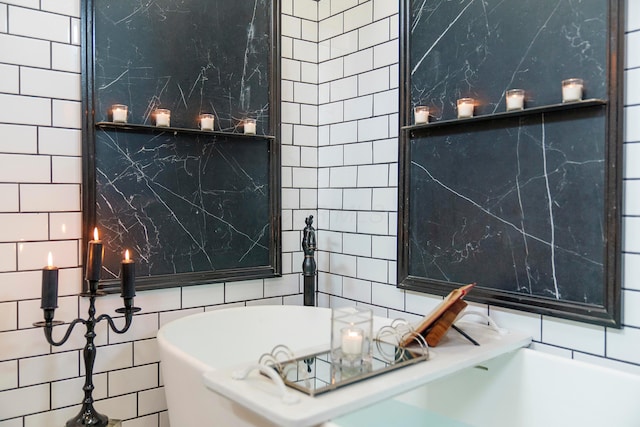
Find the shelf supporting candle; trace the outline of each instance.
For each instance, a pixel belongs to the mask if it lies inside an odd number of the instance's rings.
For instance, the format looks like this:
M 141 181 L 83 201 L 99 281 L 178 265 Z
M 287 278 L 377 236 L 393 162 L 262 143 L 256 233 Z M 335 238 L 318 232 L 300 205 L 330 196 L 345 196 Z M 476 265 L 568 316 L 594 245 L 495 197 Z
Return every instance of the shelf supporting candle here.
M 125 306 L 115 311 L 125 316 L 125 323 L 121 330 L 117 328 L 111 316 L 104 314 L 96 317 L 95 298 L 106 294 L 98 290 L 98 286 L 103 254 L 102 244 L 98 238 L 97 228 L 94 232 L 94 239 L 89 243 L 88 248 L 86 272 L 85 279 L 89 282 L 88 291 L 79 295 L 89 298 L 88 318 L 77 318 L 70 323 L 62 339 L 56 341 L 52 336 L 53 327 L 65 323 L 60 321 L 54 321 L 54 312 L 57 307 L 58 269 L 54 267 L 50 258 L 47 266 L 43 268 L 42 281 L 42 306 L 45 321 L 34 323 L 34 326 L 43 327 L 45 336 L 49 344 L 53 346 L 61 346 L 67 341 L 76 325 L 82 322 L 86 327 L 85 337 L 86 341 L 83 352 L 85 368 L 85 383 L 83 387 L 84 395 L 80 412 L 66 423 L 66 427 L 78 427 L 83 426 L 106 427 L 110 421 L 107 416 L 99 413 L 94 409 L 92 393 L 94 387 L 92 378 L 96 353 L 96 347 L 94 343 L 96 324 L 103 320 L 107 321 L 112 331 L 119 334 L 125 333 L 131 326 L 134 313 L 141 309 L 133 306 L 133 298 L 135 294 L 135 265 L 129 257 L 127 252 L 121 266 L 121 287 Z

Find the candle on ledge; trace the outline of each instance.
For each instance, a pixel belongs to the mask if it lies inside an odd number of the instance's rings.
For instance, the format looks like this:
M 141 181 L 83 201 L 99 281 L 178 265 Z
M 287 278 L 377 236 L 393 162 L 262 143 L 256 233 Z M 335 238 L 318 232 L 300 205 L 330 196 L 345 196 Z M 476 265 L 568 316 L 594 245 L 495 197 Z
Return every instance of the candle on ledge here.
M 103 245 L 99 238 L 97 226 L 94 230 L 94 239 L 88 242 L 87 258 L 85 279 L 89 281 L 99 281 L 100 277 L 103 254 Z
M 125 257 L 122 261 L 121 266 L 121 297 L 125 298 L 133 298 L 135 295 L 135 263 L 129 256 L 129 250 L 125 250 Z
M 214 114 L 210 114 L 206 113 L 208 114 L 201 114 L 199 120 L 200 125 L 200 129 L 204 131 L 213 131 L 214 129 Z
M 53 265 L 52 255 L 49 251 L 48 258 L 48 265 L 42 269 L 42 284 L 41 309 L 54 309 L 58 307 L 57 303 L 58 289 L 58 275 L 59 269 Z
M 170 127 L 170 110 L 166 109 L 157 109 L 154 111 L 155 119 L 155 123 L 157 127 Z
M 362 352 L 364 333 L 363 329 L 355 328 L 345 328 L 341 330 L 341 345 L 342 353 L 346 356 L 351 356 L 355 357 L 360 356 Z
M 473 117 L 474 109 L 474 98 L 462 98 L 457 100 L 458 118 L 468 118 Z
M 570 78 L 562 81 L 562 101 L 567 102 L 582 101 L 583 84 L 583 80 L 578 78 Z
M 429 107 L 427 106 L 416 106 L 414 109 L 414 118 L 415 124 L 424 124 L 428 123 L 429 119 Z
M 112 107 L 112 121 L 115 123 L 127 123 L 128 108 L 126 105 L 118 104 L 114 104 Z
M 506 91 L 506 110 L 509 111 L 520 110 L 524 109 L 524 98 L 525 92 L 521 89 L 511 89 Z
M 245 119 L 244 122 L 244 133 L 247 134 L 255 135 L 256 133 L 256 119 Z

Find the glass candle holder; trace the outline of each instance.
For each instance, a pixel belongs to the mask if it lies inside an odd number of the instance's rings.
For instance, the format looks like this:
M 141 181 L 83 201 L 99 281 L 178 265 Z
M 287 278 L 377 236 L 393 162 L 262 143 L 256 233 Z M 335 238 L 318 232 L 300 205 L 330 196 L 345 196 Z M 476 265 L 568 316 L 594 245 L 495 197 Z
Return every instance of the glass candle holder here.
M 170 127 L 170 117 L 171 113 L 170 110 L 166 109 L 157 109 L 154 111 L 155 121 L 155 125 L 158 127 Z
M 424 124 L 428 123 L 429 119 L 429 107 L 425 106 L 416 106 L 414 109 L 414 118 L 415 124 Z
M 127 123 L 128 111 L 128 106 L 121 104 L 113 104 L 111 110 L 112 118 L 112 122 L 117 123 Z
M 214 114 L 205 113 L 200 115 L 199 120 L 199 126 L 201 130 L 206 131 L 213 131 L 214 129 Z
M 462 98 L 457 100 L 457 118 L 468 118 L 473 117 L 474 111 L 474 98 Z
M 524 103 L 525 91 L 522 89 L 511 89 L 506 91 L 506 110 L 509 111 L 520 110 L 524 109 Z
M 357 366 L 371 363 L 372 355 L 372 343 L 373 317 L 371 309 L 358 307 L 346 307 L 344 308 L 337 308 L 332 310 L 331 325 L 331 355 L 332 363 L 339 365 L 346 365 Z
M 245 119 L 243 123 L 244 130 L 244 134 L 255 135 L 256 133 L 256 119 Z
M 570 78 L 562 81 L 562 102 L 573 102 L 582 100 L 584 84 L 583 80 L 579 78 Z

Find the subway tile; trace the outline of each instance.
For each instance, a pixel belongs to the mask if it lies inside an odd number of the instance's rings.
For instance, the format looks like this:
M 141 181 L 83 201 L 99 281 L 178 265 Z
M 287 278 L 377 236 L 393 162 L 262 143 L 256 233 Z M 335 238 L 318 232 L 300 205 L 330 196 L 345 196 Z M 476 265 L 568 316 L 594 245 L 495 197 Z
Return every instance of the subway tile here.
M 293 39 L 289 37 L 284 37 L 284 35 L 281 39 L 280 54 L 282 59 L 283 58 L 292 59 L 293 57 Z M 286 81 L 281 81 L 281 85 L 284 85 Z M 286 100 L 283 96 L 281 100 Z
M 2 418 L 7 419 L 34 413 L 48 410 L 50 396 L 48 383 L 36 386 L 27 387 L 6 391 L 0 393 L 0 408 L 2 408 Z
M 373 163 L 383 163 L 396 162 L 397 164 L 398 158 L 398 140 L 394 138 L 392 139 L 379 140 L 373 142 Z
M 638 342 L 640 342 L 640 329 L 634 328 L 626 327 L 621 329 L 607 328 L 606 331 L 606 356 L 610 358 L 633 363 L 640 364 L 640 352 L 638 352 Z
M 640 45 L 640 32 L 636 31 L 628 34 L 626 34 L 625 47 L 625 68 L 635 68 L 640 67 L 640 53 L 636 47 L 636 46 Z
M 386 187 L 388 180 L 388 166 L 385 164 L 377 164 L 372 165 L 364 165 L 358 166 L 358 176 L 357 187 Z
M 640 215 L 640 180 L 624 180 L 623 185 L 624 215 Z
M 622 250 L 626 252 L 640 252 L 640 239 L 637 237 L 640 236 L 640 217 L 623 217 L 623 224 L 624 236 L 622 246 Z
M 138 393 L 138 409 L 139 415 L 143 415 L 155 413 L 162 411 L 167 410 L 167 405 L 165 395 L 164 386 L 152 389 L 142 391 Z M 151 425 L 157 426 L 155 423 Z
M 317 44 L 318 38 L 318 23 L 307 20 L 302 20 L 302 31 L 301 35 L 302 39 L 309 41 L 316 42 Z
M 52 102 L 52 120 L 51 122 L 53 126 L 80 129 L 81 127 L 81 102 L 54 99 Z
M 389 24 L 390 28 L 389 31 L 389 38 L 391 39 L 395 39 L 399 38 L 400 27 L 399 22 L 399 15 L 396 14 L 389 17 Z
M 605 351 L 605 328 L 600 326 L 586 324 L 573 321 L 543 316 L 542 323 L 542 341 L 547 344 L 570 348 L 592 354 L 599 355 L 604 355 Z
M 134 418 L 137 416 L 137 394 L 133 393 L 117 397 L 99 400 L 94 403 L 94 407 L 99 413 L 108 414 L 110 418 L 124 420 Z
M 68 213 L 65 212 L 61 213 L 53 213 L 49 214 L 49 231 L 51 240 L 57 240 L 82 239 L 82 214 L 79 212 L 70 212 Z
M 285 58 L 281 58 L 281 78 L 285 80 L 300 81 L 301 75 L 301 69 L 300 62 L 290 59 Z
M 198 307 L 203 306 L 220 304 L 224 302 L 224 283 L 217 283 L 205 285 L 182 287 L 182 308 Z
M 623 325 L 628 326 L 636 327 L 640 328 L 640 310 L 637 308 L 640 307 L 640 291 L 628 290 L 622 290 L 622 321 Z
M 283 166 L 300 166 L 300 147 L 296 146 L 283 146 L 281 150 L 281 162 Z
M 308 189 L 300 189 L 300 209 L 313 210 L 317 209 L 318 204 L 317 189 L 315 188 Z
M 399 103 L 399 95 L 397 89 L 393 89 L 388 91 L 377 93 L 373 95 L 374 100 L 373 105 L 373 115 L 377 116 L 385 114 L 391 114 L 397 112 Z
M 17 124 L 48 125 L 51 123 L 51 115 L 50 100 L 46 99 L 16 95 L 4 94 L 0 94 L 0 122 Z
M 358 212 L 357 217 L 357 232 L 362 233 L 384 235 L 388 235 L 388 220 L 386 212 Z
M 82 132 L 78 129 L 69 129 L 45 127 L 40 127 L 38 130 L 38 153 L 43 154 L 70 156 L 76 156 L 80 157 L 82 153 L 81 144 L 82 146 Z
M 380 139 L 385 139 L 390 136 L 389 127 L 389 122 L 387 116 L 374 117 L 374 118 L 359 120 L 358 123 L 358 141 L 366 141 Z
M 293 124 L 281 123 L 281 134 L 282 144 L 285 145 L 289 145 L 293 144 Z
M 281 15 L 281 34 L 286 37 L 297 38 L 297 39 L 301 38 L 301 19 L 299 18 L 287 15 Z
M 0 92 L 17 94 L 20 92 L 19 79 L 19 66 L 0 64 Z
M 397 242 L 395 237 L 391 236 L 372 236 L 372 252 L 371 257 L 389 260 L 397 260 Z
M 353 255 L 363 257 L 370 257 L 372 254 L 372 240 L 370 235 L 351 233 L 345 233 L 342 235 L 343 247 L 342 252 L 348 255 Z
M 397 310 L 404 310 L 404 291 L 403 291 L 396 287 L 388 284 L 372 283 L 372 304 L 378 305 Z
M 43 97 L 74 100 L 80 100 L 80 74 L 58 71 L 25 67 L 21 67 L 20 80 L 21 94 Z
M 373 49 L 365 49 L 367 50 L 362 50 L 349 55 L 344 58 L 344 75 L 347 76 L 355 75 L 373 70 Z
M 159 313 L 160 317 L 160 326 L 161 328 L 165 325 L 175 320 L 192 315 L 200 314 L 210 308 L 223 307 L 222 305 L 215 305 L 202 308 L 204 307 L 199 307 L 187 309 L 168 311 Z
M 350 165 L 371 164 L 372 162 L 373 151 L 371 142 L 363 142 L 365 143 L 348 144 L 344 146 L 344 165 Z
M 635 166 L 639 163 L 635 163 L 636 161 L 640 161 L 640 143 L 632 143 L 628 144 L 624 144 L 624 174 L 625 178 L 629 178 L 633 179 L 640 178 L 640 168 Z M 624 202 L 626 205 L 627 201 L 625 198 Z
M 326 124 L 340 123 L 343 119 L 343 102 L 335 102 L 328 104 L 320 105 L 318 115 L 319 113 L 319 124 L 323 125 Z
M 52 157 L 52 183 L 82 183 L 82 159 L 79 157 Z
M 15 125 L 5 124 L 0 124 L 0 152 L 9 153 L 18 153 L 33 154 L 37 153 L 38 148 L 37 143 L 37 128 L 32 126 Z
M 299 189 L 288 189 L 284 188 L 281 190 L 282 198 L 282 209 L 299 209 Z
M 343 252 L 343 233 L 332 231 L 327 230 L 323 230 L 318 236 L 318 247 L 327 252 L 331 252 L 338 253 Z
M 71 211 L 80 211 L 80 185 L 74 184 L 26 184 L 21 186 L 20 195 L 21 210 L 24 212 L 48 212 Z
M 366 188 L 364 189 L 343 189 L 343 209 L 350 210 L 371 210 L 372 197 L 371 196 L 371 189 Z
M 265 285 L 264 290 L 266 298 L 295 294 L 300 291 L 300 273 L 295 274 L 290 274 L 275 278 L 265 279 Z M 298 248 L 300 243 L 298 241 Z
M 640 290 L 640 254 L 634 254 L 622 253 L 622 287 L 626 289 Z
M 359 279 L 370 280 L 375 282 L 386 283 L 387 281 L 387 263 L 385 260 L 370 258 L 359 256 L 357 259 L 357 276 Z M 404 307 L 404 300 L 403 305 Z
M 367 2 L 348 10 L 344 14 L 344 30 L 345 32 L 353 30 L 364 26 L 370 24 L 373 20 L 373 2 Z
M 156 337 L 151 339 L 140 340 L 133 342 L 133 348 L 134 366 L 144 365 L 154 363 L 160 362 L 160 356 Z
M 343 28 L 343 14 L 339 14 L 325 19 L 318 24 L 318 36 L 319 42 L 339 35 L 344 33 Z
M 51 159 L 47 156 L 42 156 L 23 154 L 0 154 L 0 162 L 3 166 L 0 170 L 0 181 L 8 182 L 35 183 L 45 183 L 50 182 L 51 176 L 51 170 L 50 165 Z
M 624 107 L 624 142 L 640 142 L 640 105 L 636 106 Z M 626 150 L 625 155 L 625 169 L 627 173 L 626 177 L 640 177 L 640 171 L 631 176 L 628 175 L 628 169 L 634 165 L 626 160 L 626 157 L 632 153 L 628 153 L 631 148 L 633 151 L 633 157 L 637 158 L 640 154 L 636 153 L 640 148 L 636 147 L 635 144 L 625 144 L 624 146 Z
M 318 4 L 318 19 L 319 21 L 323 20 L 327 18 L 331 15 L 331 0 L 327 1 L 319 1 Z
M 318 126 L 318 106 L 313 105 L 300 104 L 300 124 L 305 125 Z
M 318 96 L 317 85 L 299 82 L 295 82 L 294 85 L 294 102 L 310 104 L 317 104 L 318 100 Z
M 49 353 L 49 345 L 45 339 L 42 331 L 39 327 L 30 329 L 0 332 L 0 361 L 40 355 Z
M 70 18 L 65 16 L 18 7 L 14 7 L 10 6 L 8 11 L 9 19 L 9 32 L 16 35 L 48 40 L 64 43 L 70 43 L 71 39 L 70 30 Z
M 33 39 L 7 34 L 0 34 L 0 63 L 48 68 L 51 62 L 50 51 L 50 43 L 46 41 Z
M 366 26 L 359 29 L 359 49 L 361 50 L 388 41 L 390 37 L 389 28 L 389 19 L 384 19 Z
M 48 214 L 36 213 L 32 214 L 26 213 L 7 213 L 5 214 L 0 214 L 0 241 L 5 242 L 30 241 L 35 240 L 47 240 L 49 235 L 48 224 Z M 2 157 L 0 154 L 0 163 Z
M 330 131 L 331 125 L 323 125 L 317 127 L 317 134 L 318 136 L 317 141 L 318 147 L 330 145 Z
M 329 39 L 318 43 L 318 63 L 324 62 L 332 58 L 331 53 L 331 40 Z
M 293 181 L 294 187 L 301 188 L 317 188 L 317 174 L 315 168 L 293 168 Z
M 97 347 L 96 356 L 94 367 L 94 373 L 99 373 L 123 369 L 131 367 L 133 363 L 133 343 L 123 343 L 121 344 L 115 344 Z M 81 365 L 81 375 L 85 375 L 84 365 Z
M 54 265 L 61 268 L 66 267 L 77 267 L 77 241 L 73 240 L 67 241 L 54 241 L 32 242 L 22 242 L 18 244 L 18 270 L 31 270 L 35 269 L 40 270 L 47 264 L 48 256 L 48 252 L 52 253 Z
M 342 57 L 341 57 L 324 62 L 320 63 L 318 66 L 318 82 L 321 83 L 327 82 L 338 79 L 343 77 L 344 73 L 344 61 Z
M 7 28 L 7 12 L 8 6 L 5 4 L 0 4 L 0 33 L 6 33 L 8 29 Z
M 18 386 L 18 360 L 11 360 L 4 362 L 0 362 L 0 391 L 19 387 Z
M 342 296 L 346 298 L 367 303 L 371 303 L 372 287 L 371 282 L 354 278 L 346 277 L 343 280 L 343 287 Z
M 20 383 L 21 387 L 76 377 L 79 375 L 78 369 L 79 365 L 79 354 L 75 351 L 23 359 L 19 361 L 20 375 Z
M 358 5 L 358 0 L 330 0 L 330 11 L 331 15 L 335 15 Z
M 295 145 L 302 146 L 309 146 L 313 147 L 317 145 L 317 126 L 295 125 L 293 129 L 294 141 Z
M 389 89 L 389 69 L 386 67 L 378 69 L 358 75 L 359 95 L 366 95 L 371 93 L 385 91 Z
M 399 2 L 390 1 L 386 0 L 373 0 L 373 19 L 376 21 L 385 17 L 391 16 L 399 13 Z
M 295 0 L 281 0 L 281 13 L 284 14 L 289 15 L 293 15 L 293 1 Z
M 51 59 L 52 63 L 51 66 L 53 70 L 65 71 L 79 74 L 81 71 L 81 50 L 80 46 L 68 45 L 66 44 L 52 43 L 51 50 Z
M 358 81 L 356 76 L 349 77 L 340 79 L 330 82 L 330 101 L 333 102 L 355 97 L 358 95 Z M 350 120 L 350 119 L 345 116 L 345 120 Z M 347 113 L 347 109 L 345 105 L 345 113 Z
M 313 147 L 301 147 L 301 166 L 304 167 L 317 168 L 318 162 L 318 152 L 317 148 Z M 317 186 L 317 181 L 316 185 Z
M 631 0 L 625 0 L 625 18 L 626 16 L 625 30 L 629 31 L 640 30 L 640 5 L 638 2 Z
M 65 425 L 66 421 L 78 414 L 82 406 L 78 405 L 58 409 L 36 414 L 31 415 L 24 417 L 24 427 L 60 426 Z M 21 423 L 20 427 L 22 427 Z
M 357 218 L 356 212 L 350 211 L 339 211 L 331 210 L 330 213 L 330 230 L 335 231 L 352 232 L 356 232 Z
M 293 3 L 293 14 L 298 17 L 313 21 L 317 21 L 317 2 L 314 0 L 295 0 Z
M 291 231 L 282 231 L 282 250 L 286 252 L 293 252 L 300 249 L 300 230 L 293 230 Z
M 264 285 L 263 280 L 260 279 L 256 280 L 251 280 L 240 282 L 230 282 L 225 285 L 225 302 L 235 302 L 239 301 L 263 298 L 264 296 Z
M 323 58 L 318 60 L 325 60 L 331 58 L 335 58 L 348 55 L 358 51 L 358 31 L 351 31 L 335 37 L 327 41 L 327 44 L 329 48 L 328 57 L 323 53 Z
M 342 190 L 338 189 L 318 189 L 318 206 L 323 209 L 342 209 Z
M 372 210 L 377 211 L 397 211 L 397 188 L 373 188 Z
M 349 255 L 340 254 L 334 253 L 330 253 L 329 256 L 330 270 L 333 274 L 352 277 L 356 277 L 357 267 L 356 268 L 357 257 Z
M 409 313 L 413 313 L 421 316 L 425 316 L 432 312 L 438 305 L 442 303 L 443 297 L 438 296 L 410 291 L 406 291 L 406 311 Z
M 17 266 L 16 244 L 12 243 L 7 243 L 5 244 L 0 244 L 0 272 L 15 271 Z
M 291 103 L 283 102 L 281 105 L 281 117 L 284 122 L 293 124 L 300 123 L 300 105 L 296 103 Z
M 317 60 L 318 55 L 318 51 L 316 43 L 298 39 L 293 39 L 293 59 L 303 61 L 315 63 Z
M 393 138 L 398 137 L 399 127 L 399 114 L 391 114 L 386 117 L 388 117 L 388 121 L 389 137 Z
M 541 334 L 542 316 L 534 313 L 528 313 L 516 310 L 493 306 L 490 306 L 489 315 L 496 323 L 500 327 L 512 331 L 518 331 L 530 334 L 534 341 L 541 341 Z
M 330 173 L 330 188 L 356 187 L 358 168 L 353 166 L 348 166 L 346 167 L 337 167 L 331 168 Z
M 625 81 L 626 85 L 625 90 L 625 96 L 624 103 L 625 105 L 640 104 L 640 67 L 635 69 L 625 71 Z
M 575 351 L 573 354 L 573 359 L 589 363 L 595 365 L 628 373 L 634 375 L 640 375 L 640 366 L 637 365 L 605 358 L 603 357 L 590 355 Z
M 359 96 L 361 97 L 345 100 L 344 103 L 344 121 L 350 121 L 360 119 L 370 118 L 372 116 L 373 108 L 373 96 Z
M 301 81 L 307 83 L 318 84 L 319 80 L 318 81 L 319 70 L 318 65 L 314 63 L 302 62 L 301 65 Z
M 18 322 L 18 328 L 23 329 L 31 328 L 35 322 L 43 321 L 43 312 L 41 309 L 41 302 L 40 298 L 32 300 L 25 300 L 19 301 L 18 306 L 19 313 Z M 55 320 L 61 320 L 68 323 L 78 317 L 78 299 L 76 295 L 72 296 L 58 297 L 58 307 L 55 311 Z
M 346 122 L 331 124 L 330 128 L 330 140 L 329 142 L 331 145 L 344 144 L 358 141 L 358 124 L 355 120 L 350 122 Z
M 398 217 L 397 212 L 389 212 L 388 215 L 388 233 L 386 234 L 393 236 L 397 236 L 398 227 L 399 227 L 398 221 Z
M 389 88 L 398 88 L 399 86 L 399 68 L 398 64 L 394 64 L 396 65 L 391 65 L 389 68 Z
M 140 366 L 108 372 L 109 396 L 116 396 L 152 388 L 158 386 L 159 366 L 155 363 L 153 364 Z
M 25 299 L 41 297 L 41 280 L 42 274 L 40 270 L 37 271 L 11 272 L 0 273 L 0 301 L 15 301 Z M 4 252 L 3 247 L 8 246 L 13 246 L 14 258 L 15 258 L 15 245 L 0 245 L 0 260 L 9 255 Z M 15 259 L 13 268 L 15 270 Z
M 292 183 L 292 172 L 291 167 L 282 167 L 281 170 L 281 184 L 282 188 L 289 188 L 293 186 Z
M 81 42 L 81 20 L 77 18 L 71 18 L 71 44 L 75 45 L 80 46 Z
M 18 308 L 18 304 L 15 302 L 6 302 L 4 303 L 0 303 L 0 332 L 5 331 L 13 330 L 17 329 Z
M 41 4 L 40 6 L 41 10 L 46 11 L 54 12 L 60 14 L 76 17 L 80 17 L 80 2 L 77 0 L 41 0 Z

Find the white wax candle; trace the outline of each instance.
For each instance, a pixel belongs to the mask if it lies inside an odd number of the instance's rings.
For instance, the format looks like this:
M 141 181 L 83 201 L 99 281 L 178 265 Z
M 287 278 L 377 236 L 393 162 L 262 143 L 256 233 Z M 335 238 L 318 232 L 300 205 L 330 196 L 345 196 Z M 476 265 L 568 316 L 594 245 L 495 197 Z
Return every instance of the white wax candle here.
M 126 123 L 127 121 L 127 113 L 128 109 L 127 106 L 121 105 L 114 105 L 112 108 L 112 121 L 115 123 Z
M 167 110 L 156 110 L 156 126 L 161 127 L 169 127 L 170 125 L 170 112 Z
M 473 117 L 474 103 L 473 99 L 467 98 L 458 100 L 457 108 L 458 106 L 458 118 L 468 118 Z
M 567 102 L 580 101 L 582 98 L 582 84 L 574 83 L 563 85 L 562 90 L 563 102 Z
M 507 91 L 506 96 L 506 111 L 517 110 L 522 110 L 524 107 L 524 91 L 517 89 Z
M 213 115 L 203 115 L 200 120 L 200 126 L 201 130 L 212 131 L 214 128 L 214 119 Z
M 246 120 L 244 123 L 244 133 L 247 134 L 252 134 L 252 135 L 256 134 L 256 124 L 255 120 Z
M 428 123 L 429 117 L 429 110 L 427 107 L 421 106 L 417 106 L 414 110 L 414 116 L 415 124 L 423 124 Z
M 342 353 L 345 355 L 354 356 L 358 356 L 362 354 L 363 338 L 363 333 L 362 329 L 356 328 L 344 328 L 342 331 L 342 338 L 341 343 Z

